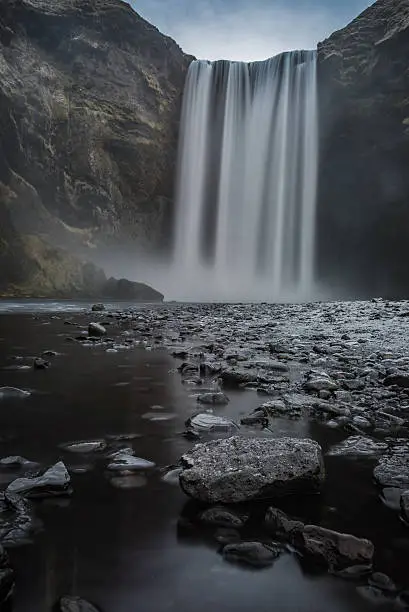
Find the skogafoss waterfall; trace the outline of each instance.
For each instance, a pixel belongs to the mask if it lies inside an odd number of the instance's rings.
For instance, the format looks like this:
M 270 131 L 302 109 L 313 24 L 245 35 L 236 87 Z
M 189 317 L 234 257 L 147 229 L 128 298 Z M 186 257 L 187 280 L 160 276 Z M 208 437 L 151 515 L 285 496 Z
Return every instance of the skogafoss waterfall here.
M 180 298 L 202 300 L 299 300 L 310 298 L 314 280 L 314 244 L 318 149 L 317 92 L 316 51 L 300 51 L 283 54 L 266 61 L 251 63 L 194 61 L 190 67 L 185 88 L 181 125 L 174 251 L 174 268 L 179 276 Z

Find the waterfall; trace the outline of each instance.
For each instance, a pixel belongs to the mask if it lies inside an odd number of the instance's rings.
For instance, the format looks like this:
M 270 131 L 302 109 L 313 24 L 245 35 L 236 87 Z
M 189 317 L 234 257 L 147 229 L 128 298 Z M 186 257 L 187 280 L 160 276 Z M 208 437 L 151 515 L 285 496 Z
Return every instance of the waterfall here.
M 210 300 L 263 300 L 308 299 L 314 283 L 315 215 L 318 155 L 317 76 L 316 51 L 297 51 L 283 54 L 263 62 L 247 63 L 220 61 L 216 62 L 196 61 L 191 64 L 186 81 L 182 113 L 178 167 L 173 267 L 178 276 L 179 297 L 185 299 Z

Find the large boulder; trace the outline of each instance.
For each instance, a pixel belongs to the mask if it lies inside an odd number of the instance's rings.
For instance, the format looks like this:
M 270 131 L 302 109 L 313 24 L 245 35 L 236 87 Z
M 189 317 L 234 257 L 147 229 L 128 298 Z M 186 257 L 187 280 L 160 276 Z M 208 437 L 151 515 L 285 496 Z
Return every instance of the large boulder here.
M 183 470 L 180 475 L 180 484 L 184 492 L 191 497 L 200 501 L 212 504 L 217 503 L 236 503 L 259 499 L 265 499 L 300 493 L 317 492 L 322 485 L 325 475 L 321 449 L 318 443 L 308 439 L 284 438 L 280 439 L 262 438 L 247 438 L 235 436 L 230 438 L 197 445 L 182 457 Z

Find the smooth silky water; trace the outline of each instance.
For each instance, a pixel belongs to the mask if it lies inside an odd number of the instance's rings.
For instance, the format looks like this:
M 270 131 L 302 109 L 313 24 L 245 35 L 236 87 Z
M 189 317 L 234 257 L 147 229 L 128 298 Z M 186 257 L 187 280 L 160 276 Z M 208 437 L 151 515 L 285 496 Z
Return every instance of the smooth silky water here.
M 102 348 L 88 349 L 65 340 L 76 328 L 64 325 L 65 317 L 83 325 L 90 319 L 81 313 L 56 316 L 42 312 L 34 317 L 27 314 L 0 314 L 0 384 L 33 390 L 32 396 L 24 401 L 1 401 L 0 420 L 0 456 L 19 454 L 48 465 L 62 457 L 70 469 L 89 464 L 89 472 L 71 475 L 74 492 L 70 499 L 36 503 L 36 512 L 43 522 L 43 530 L 34 537 L 33 544 L 9 551 L 18 576 L 14 612 L 47 612 L 61 594 L 77 594 L 99 604 L 103 612 L 206 612 L 211 609 L 223 612 L 247 612 L 250 608 L 263 612 L 365 612 L 375 609 L 356 594 L 354 584 L 318 573 L 300 565 L 293 555 L 285 554 L 270 568 L 255 571 L 229 564 L 222 559 L 210 530 L 199 526 L 189 527 L 189 520 L 197 511 L 197 506 L 188 500 L 178 487 L 162 481 L 162 468 L 175 462 L 193 444 L 181 436 L 185 419 L 198 409 L 174 369 L 179 364 L 163 350 L 147 351 L 140 348 L 108 355 Z M 330 458 L 326 460 L 329 483 L 322 495 L 290 502 L 283 508 L 318 523 L 325 517 L 325 524 L 373 539 L 378 551 L 377 568 L 405 582 L 408 551 L 405 527 L 390 518 L 391 511 L 380 503 L 371 481 L 372 462 Z M 156 462 L 157 468 L 144 474 L 141 487 L 127 490 L 114 488 L 107 477 L 105 459 L 64 453 L 58 446 L 62 442 L 103 437 L 112 434 L 136 434 L 140 436 L 131 442 L 138 455 Z M 276 421 L 275 435 L 313 436 L 326 448 L 339 441 L 341 434 L 307 421 Z M 11 369 L 13 355 L 40 355 L 45 348 L 59 352 L 48 371 L 19 371 Z M 232 402 L 219 413 L 237 420 L 260 404 L 260 399 L 255 392 L 228 392 Z M 165 421 L 150 421 L 142 417 L 158 403 L 173 419 Z M 262 537 L 257 524 L 249 527 L 248 537 Z M 259 506 L 261 517 L 265 509 L 263 504 Z
M 186 81 L 181 124 L 173 262 L 170 275 L 174 282 L 168 293 L 170 297 L 194 300 L 241 300 L 296 301 L 310 298 L 314 290 L 315 228 L 318 150 L 317 81 L 317 60 L 315 51 L 296 51 L 283 54 L 263 62 L 247 63 L 220 61 L 216 62 L 196 61 L 191 64 Z

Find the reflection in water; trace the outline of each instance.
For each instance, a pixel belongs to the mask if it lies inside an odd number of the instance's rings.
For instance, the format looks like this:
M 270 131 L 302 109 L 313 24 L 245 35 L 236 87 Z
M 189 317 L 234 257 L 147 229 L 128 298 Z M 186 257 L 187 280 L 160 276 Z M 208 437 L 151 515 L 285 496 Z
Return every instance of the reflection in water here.
M 52 360 L 52 367 L 45 372 L 0 370 L 5 385 L 33 389 L 33 394 L 23 402 L 4 401 L 0 413 L 0 456 L 19 454 L 48 465 L 62 458 L 68 466 L 92 465 L 93 470 L 72 474 L 74 493 L 68 504 L 62 507 L 43 503 L 37 503 L 37 511 L 46 529 L 35 538 L 34 545 L 10 551 L 17 572 L 17 585 L 14 612 L 46 612 L 62 594 L 80 595 L 98 604 L 106 612 L 207 612 L 209 608 L 238 612 L 256 608 L 258 612 L 343 612 L 372 610 L 371 606 L 357 595 L 355 585 L 322 575 L 305 574 L 294 555 L 283 554 L 270 569 L 255 572 L 227 563 L 222 559 L 213 531 L 197 523 L 198 506 L 186 500 L 179 488 L 163 481 L 161 468 L 173 464 L 193 444 L 181 436 L 185 420 L 196 411 L 196 403 L 183 389 L 173 361 L 164 351 L 147 352 L 142 349 L 106 355 L 101 349 L 85 349 L 77 344 L 66 344 L 63 320 L 56 319 L 46 326 L 28 316 L 0 316 L 0 367 L 7 366 L 17 344 L 22 356 L 41 354 L 45 347 L 61 353 Z M 378 547 L 377 568 L 405 584 L 409 554 L 405 529 L 394 514 L 380 503 L 370 479 L 372 463 L 347 461 L 331 456 L 327 461 L 329 485 L 322 495 L 283 502 L 283 509 L 308 521 L 370 537 Z M 153 460 L 159 468 L 136 474 L 146 480 L 146 487 L 114 488 L 106 475 L 107 457 L 102 453 L 75 456 L 58 447 L 63 442 L 109 437 L 110 444 L 132 445 L 138 456 Z M 291 421 L 277 420 L 272 435 L 310 435 L 328 445 L 339 441 L 340 434 L 303 420 Z M 218 408 L 216 413 L 237 421 L 260 404 L 260 398 L 253 392 L 229 392 L 231 401 L 228 407 Z M 267 505 L 261 503 L 253 508 L 246 538 L 266 538 L 259 526 Z M 142 419 L 145 413 L 174 414 L 173 420 Z M 121 442 L 113 438 L 125 434 L 133 434 Z M 383 533 L 377 532 L 377 525 L 384 525 Z M 261 431 L 248 429 L 249 436 Z

